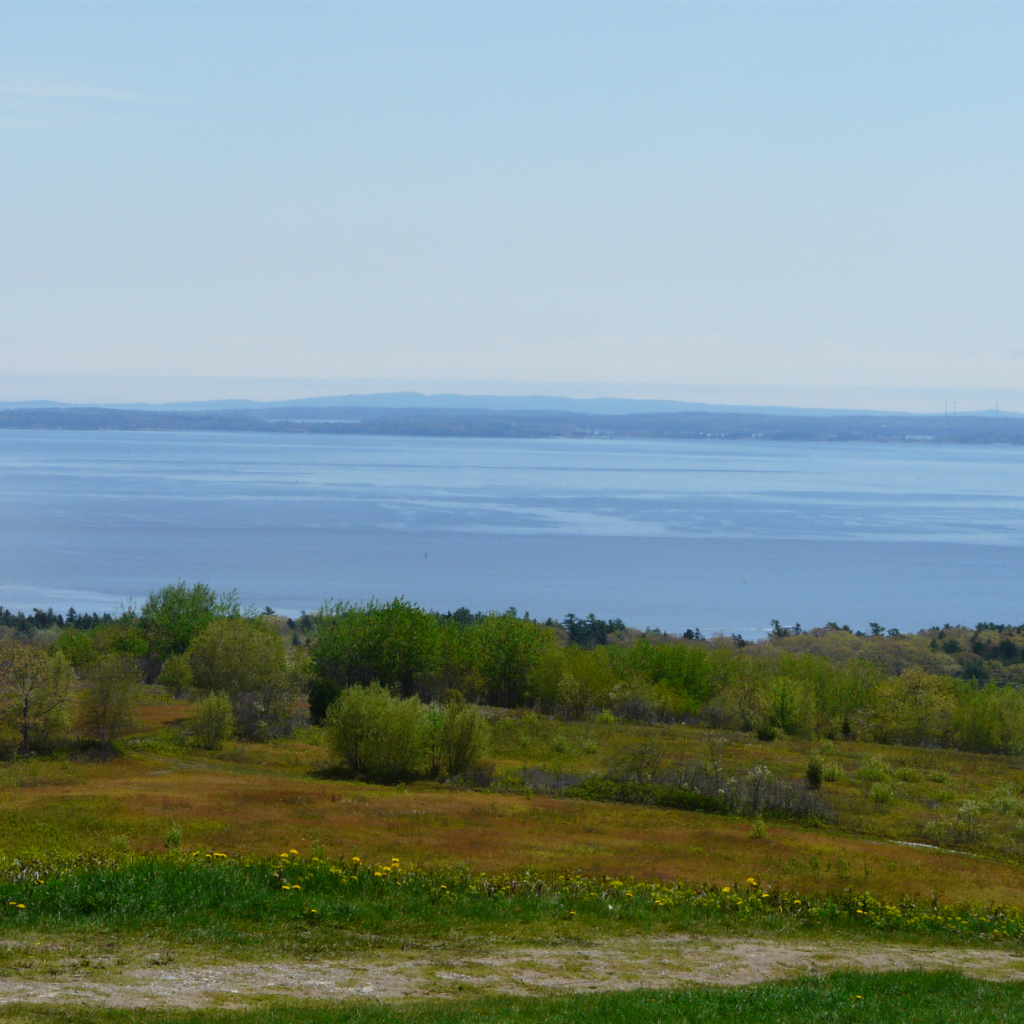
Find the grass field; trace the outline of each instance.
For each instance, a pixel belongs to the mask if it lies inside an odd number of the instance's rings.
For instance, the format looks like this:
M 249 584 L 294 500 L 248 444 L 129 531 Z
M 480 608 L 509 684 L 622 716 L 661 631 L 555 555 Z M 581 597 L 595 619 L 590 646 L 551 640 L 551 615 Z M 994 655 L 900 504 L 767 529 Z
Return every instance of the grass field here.
M 1024 873 L 1016 831 L 1022 793 L 1019 764 L 1009 757 L 838 741 L 824 752 L 840 769 L 822 789 L 832 811 L 828 821 L 768 819 L 766 836 L 755 836 L 750 818 L 537 795 L 514 783 L 522 767 L 581 774 L 600 769 L 636 741 L 656 739 L 666 760 L 700 759 L 729 774 L 764 765 L 781 778 L 798 781 L 822 745 L 790 737 L 762 744 L 748 734 L 612 722 L 568 723 L 527 714 L 494 715 L 489 752 L 497 788 L 482 791 L 428 782 L 384 787 L 342 778 L 332 769 L 321 730 L 306 726 L 287 739 L 200 752 L 177 739 L 189 705 L 166 698 L 143 707 L 140 730 L 109 753 L 91 748 L 0 763 L 0 938 L 0 977 L 39 984 L 105 961 L 130 963 L 133 948 L 173 950 L 178 960 L 303 959 L 358 950 L 427 949 L 452 953 L 480 948 L 584 949 L 617 936 L 760 936 L 779 943 L 889 941 L 920 949 L 972 948 L 1010 955 L 1023 948 L 1020 918 L 992 908 L 1024 906 Z M 942 975 L 860 973 L 724 992 L 717 989 L 507 999 L 389 1006 L 269 1003 L 234 1021 L 717 1020 L 740 1014 L 747 1020 L 1012 1020 L 1021 987 Z M 977 830 L 961 850 L 917 847 L 928 825 L 968 801 L 976 804 Z M 115 1010 L 93 1006 L 60 1020 L 187 1021 L 182 1014 Z M 47 1007 L 8 1004 L 3 1019 L 50 1020 Z M 954 1016 L 969 990 L 973 1016 Z M 871 793 L 880 783 L 892 791 L 883 802 Z
M 1020 768 L 1010 757 L 849 743 L 835 744 L 843 778 L 823 785 L 824 798 L 836 809 L 834 824 L 769 820 L 766 839 L 752 839 L 750 819 L 638 806 L 563 799 L 514 792 L 468 791 L 431 783 L 384 787 L 332 777 L 321 731 L 306 727 L 291 738 L 269 744 L 233 744 L 218 752 L 202 752 L 175 742 L 175 722 L 187 715 L 187 704 L 170 700 L 145 707 L 143 731 L 121 743 L 122 756 L 106 757 L 96 750 L 0 763 L 0 854 L 77 853 L 122 842 L 135 851 L 164 851 L 172 829 L 180 829 L 184 848 L 270 856 L 293 846 L 306 853 L 316 844 L 329 855 L 389 859 L 425 866 L 462 864 L 474 870 L 499 871 L 532 866 L 550 874 L 581 870 L 587 874 L 727 885 L 752 875 L 780 888 L 822 891 L 843 888 L 869 889 L 884 898 L 937 896 L 948 901 L 1019 903 L 1024 892 L 1024 871 L 1014 837 L 1022 802 Z M 745 734 L 712 734 L 690 727 L 558 722 L 527 715 L 510 718 L 492 728 L 491 753 L 498 775 L 526 765 L 581 772 L 597 767 L 638 736 L 659 738 L 668 757 L 711 757 L 730 773 L 765 764 L 780 776 L 799 780 L 816 745 L 796 738 L 762 744 Z M 977 841 L 961 852 L 895 844 L 922 840 L 922 827 L 972 799 L 981 807 Z M 894 794 L 883 804 L 869 794 L 881 772 Z

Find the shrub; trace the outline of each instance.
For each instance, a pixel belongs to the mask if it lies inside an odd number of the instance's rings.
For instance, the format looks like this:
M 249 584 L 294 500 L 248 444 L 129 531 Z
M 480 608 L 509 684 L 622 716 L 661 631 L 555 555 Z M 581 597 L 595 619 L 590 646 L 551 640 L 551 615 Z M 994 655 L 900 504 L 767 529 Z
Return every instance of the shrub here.
M 633 743 L 624 749 L 611 763 L 609 774 L 612 778 L 642 786 L 649 784 L 654 776 L 660 771 L 664 757 L 664 752 L 660 743 L 655 738 L 648 738 Z
M 955 824 L 959 841 L 965 845 L 972 845 L 977 842 L 980 837 L 982 829 L 981 817 L 982 807 L 980 803 L 973 799 L 968 799 L 961 804 L 956 813 Z
M 460 698 L 452 697 L 443 704 L 431 706 L 427 711 L 424 735 L 426 756 L 426 771 L 433 777 L 450 777 L 462 775 L 475 768 L 483 755 L 485 727 L 482 717 L 476 708 L 465 704 Z
M 189 719 L 188 728 L 194 742 L 200 747 L 210 750 L 218 749 L 231 735 L 235 725 L 231 700 L 224 693 L 212 693 L 197 702 Z
M 631 674 L 615 686 L 610 694 L 609 701 L 614 715 L 623 720 L 648 723 L 656 721 L 664 716 L 664 709 L 658 693 L 648 681 L 638 674 Z
M 869 797 L 876 803 L 882 805 L 888 804 L 892 801 L 894 794 L 892 786 L 886 783 L 876 783 L 869 789 Z
M 89 664 L 84 671 L 86 685 L 82 694 L 83 724 L 87 731 L 106 746 L 135 727 L 137 710 L 141 694 L 141 674 L 136 659 L 122 655 L 108 654 Z
M 588 682 L 578 678 L 571 673 L 565 673 L 558 684 L 557 696 L 559 709 L 566 718 L 578 720 L 584 718 L 595 705 L 595 696 Z
M 184 655 L 173 655 L 164 662 L 157 680 L 158 684 L 162 685 L 166 691 L 176 698 L 181 698 L 187 696 L 191 690 L 194 682 L 191 667 L 188 657 Z
M 888 765 L 880 758 L 872 756 L 868 758 L 857 772 L 858 776 L 866 782 L 884 782 L 889 779 L 890 773 Z
M 988 809 L 994 813 L 1005 815 L 1015 815 L 1024 814 L 1024 798 L 1014 792 L 1008 784 L 1002 784 L 994 788 L 988 802 Z
M 922 837 L 941 846 L 956 847 L 971 846 L 977 844 L 983 836 L 984 828 L 981 818 L 983 808 L 979 802 L 973 799 L 967 799 L 961 804 L 952 818 L 943 818 L 927 823 L 922 829 Z
M 821 764 L 816 761 L 811 761 L 808 765 L 806 775 L 807 784 L 809 788 L 815 790 L 820 789 L 823 781 L 823 769 Z
M 832 760 L 827 760 L 822 762 L 821 766 L 822 774 L 822 780 L 825 782 L 836 782 L 841 780 L 844 776 L 844 770 L 842 766 L 838 761 Z
M 763 839 L 767 838 L 767 828 L 762 815 L 758 814 L 755 818 L 751 826 L 750 835 L 751 839 Z
M 384 781 L 413 777 L 422 764 L 424 743 L 424 708 L 417 698 L 398 699 L 377 683 L 365 687 L 355 686 L 347 688 L 328 709 L 326 723 L 330 746 L 338 761 L 354 773 Z

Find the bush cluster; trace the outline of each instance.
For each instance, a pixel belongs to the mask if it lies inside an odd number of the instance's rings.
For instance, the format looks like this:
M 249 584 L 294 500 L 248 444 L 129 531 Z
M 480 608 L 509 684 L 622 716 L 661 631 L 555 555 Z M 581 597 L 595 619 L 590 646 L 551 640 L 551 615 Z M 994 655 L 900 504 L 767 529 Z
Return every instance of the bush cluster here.
M 358 776 L 383 781 L 392 781 L 422 777 L 444 778 L 461 775 L 475 767 L 483 752 L 485 729 L 479 710 L 454 696 L 439 704 L 424 705 L 417 697 L 403 699 L 374 682 L 366 687 L 350 686 L 333 702 L 327 712 L 326 725 L 330 746 L 339 764 Z

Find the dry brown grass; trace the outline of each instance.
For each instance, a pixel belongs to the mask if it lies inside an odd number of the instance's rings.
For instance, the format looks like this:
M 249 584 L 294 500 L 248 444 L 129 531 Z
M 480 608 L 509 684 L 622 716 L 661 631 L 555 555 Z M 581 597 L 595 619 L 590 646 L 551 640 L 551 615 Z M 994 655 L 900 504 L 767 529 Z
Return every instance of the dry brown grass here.
M 186 847 L 201 844 L 227 852 L 275 854 L 284 848 L 322 843 L 328 853 L 386 859 L 396 854 L 412 864 L 461 863 L 480 871 L 533 865 L 547 871 L 730 883 L 751 875 L 773 884 L 808 890 L 867 887 L 880 895 L 927 897 L 933 890 L 946 900 L 1020 902 L 1024 891 L 1024 869 L 983 859 L 902 847 L 773 824 L 766 840 L 751 840 L 749 821 L 651 808 L 446 790 L 431 785 L 397 789 L 350 782 L 271 775 L 256 766 L 230 767 L 141 756 L 77 767 L 72 774 L 43 776 L 4 793 L 2 816 L 22 827 L 5 830 L 4 847 L 31 833 L 34 821 L 49 820 L 54 812 L 71 824 L 83 808 L 100 808 L 113 833 L 127 833 L 138 850 L 163 849 L 163 837 L 174 822 L 184 828 Z
M 498 871 L 530 865 L 552 873 L 568 872 L 727 884 L 751 876 L 775 885 L 806 890 L 869 889 L 879 895 L 928 897 L 933 891 L 945 901 L 1024 903 L 1024 867 L 990 858 L 913 848 L 850 834 L 850 827 L 882 837 L 902 836 L 922 807 L 909 798 L 919 788 L 926 796 L 937 788 L 927 773 L 947 765 L 952 780 L 940 786 L 955 795 L 1013 777 L 1019 770 L 1006 758 L 841 744 L 838 755 L 847 771 L 846 779 L 825 787 L 849 806 L 845 832 L 769 822 L 767 840 L 752 840 L 749 820 L 645 807 L 453 790 L 429 783 L 387 788 L 323 777 L 326 753 L 309 730 L 275 745 L 237 744 L 214 755 L 174 745 L 167 729 L 188 715 L 184 702 L 166 701 L 142 708 L 140 737 L 151 737 L 126 756 L 107 760 L 28 759 L 0 766 L 0 853 L 74 851 L 105 844 L 113 835 L 126 835 L 136 850 L 162 850 L 172 825 L 182 828 L 186 849 L 202 846 L 232 853 L 276 854 L 282 849 L 322 844 L 327 854 L 390 858 L 423 865 L 458 862 L 476 870 Z M 759 745 L 748 736 L 712 736 L 684 727 L 657 728 L 671 754 L 712 757 L 735 772 L 766 760 L 779 775 L 800 776 L 813 745 L 799 740 Z M 859 764 L 880 753 L 895 764 L 915 765 L 913 780 L 897 783 L 903 795 L 891 807 L 872 807 L 856 774 Z M 542 758 L 545 737 L 534 738 L 521 760 L 584 769 L 600 762 L 594 751 L 595 728 L 558 726 L 565 742 Z M 595 737 L 603 753 L 645 727 L 612 726 L 614 733 Z M 495 754 L 501 766 L 515 766 L 517 743 Z

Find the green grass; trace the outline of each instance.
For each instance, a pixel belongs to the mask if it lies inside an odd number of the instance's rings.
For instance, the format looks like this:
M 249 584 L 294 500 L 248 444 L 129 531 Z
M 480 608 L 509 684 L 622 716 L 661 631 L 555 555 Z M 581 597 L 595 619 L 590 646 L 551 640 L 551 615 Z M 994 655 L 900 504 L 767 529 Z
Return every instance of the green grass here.
M 116 1010 L 20 1005 L 0 1008 L 0 1019 L 35 1024 L 274 1024 L 584 1024 L 610 1022 L 622 1024 L 708 1024 L 739 1020 L 746 1024 L 844 1024 L 856 1022 L 886 1024 L 1018 1024 L 1024 1014 L 1024 984 L 983 982 L 948 972 L 875 974 L 852 972 L 793 982 L 777 982 L 731 989 L 699 987 L 681 991 L 640 990 L 611 994 L 515 998 L 491 998 L 466 1002 L 420 1001 L 398 1006 L 381 1006 L 369 1002 L 353 1004 L 270 1003 L 254 1010 L 185 1012 L 158 1010 Z
M 180 941 L 220 947 L 283 941 L 285 936 L 306 949 L 324 949 L 372 936 L 374 944 L 395 944 L 485 934 L 512 941 L 543 938 L 580 939 L 596 935 L 691 931 L 809 934 L 835 932 L 1017 947 L 1024 941 L 1024 916 L 1018 908 L 882 902 L 865 893 L 801 894 L 760 887 L 753 878 L 727 887 L 672 885 L 574 875 L 548 879 L 528 870 L 499 875 L 474 874 L 456 868 L 406 871 L 397 863 L 377 865 L 284 855 L 277 859 L 229 858 L 221 854 L 149 857 L 84 857 L 68 864 L 12 860 L 0 864 L 0 935 L 88 930 L 169 935 Z

